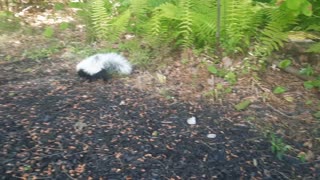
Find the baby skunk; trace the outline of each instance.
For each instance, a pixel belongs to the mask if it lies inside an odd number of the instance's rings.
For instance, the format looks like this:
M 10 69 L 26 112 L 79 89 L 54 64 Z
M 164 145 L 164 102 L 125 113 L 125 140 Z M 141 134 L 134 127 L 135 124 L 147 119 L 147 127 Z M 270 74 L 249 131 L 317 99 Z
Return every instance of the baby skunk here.
M 111 79 L 113 74 L 128 75 L 130 74 L 132 70 L 132 66 L 126 59 L 126 58 L 118 54 L 114 53 L 108 53 L 106 54 L 97 54 L 89 57 L 83 60 L 79 63 L 77 64 L 76 69 L 77 72 L 79 76 L 88 79 L 91 83 L 91 81 L 99 79 L 103 79 L 105 81 L 109 81 L 107 80 Z

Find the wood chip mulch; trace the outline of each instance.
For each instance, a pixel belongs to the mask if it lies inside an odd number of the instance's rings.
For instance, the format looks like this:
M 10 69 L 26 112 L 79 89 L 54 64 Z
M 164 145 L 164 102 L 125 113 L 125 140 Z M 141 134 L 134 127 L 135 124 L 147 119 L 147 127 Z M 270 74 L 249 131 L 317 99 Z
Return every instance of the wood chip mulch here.
M 155 97 L 149 92 L 143 92 L 135 89 L 123 83 L 122 79 L 114 79 L 111 83 L 95 82 L 91 83 L 81 82 L 74 74 L 45 72 L 32 76 L 27 72 L 14 71 L 12 64 L 3 64 L 1 69 L 0 76 L 0 179 L 149 179 L 298 179 L 315 179 L 320 178 L 319 169 L 315 168 L 313 163 L 303 163 L 295 159 L 285 158 L 280 162 L 270 150 L 271 144 L 261 134 L 244 122 L 231 115 L 231 106 L 227 104 L 218 106 L 205 103 L 196 104 Z M 192 117 L 196 117 L 197 125 L 189 125 L 186 120 Z M 216 138 L 208 138 L 207 134 L 215 134 Z

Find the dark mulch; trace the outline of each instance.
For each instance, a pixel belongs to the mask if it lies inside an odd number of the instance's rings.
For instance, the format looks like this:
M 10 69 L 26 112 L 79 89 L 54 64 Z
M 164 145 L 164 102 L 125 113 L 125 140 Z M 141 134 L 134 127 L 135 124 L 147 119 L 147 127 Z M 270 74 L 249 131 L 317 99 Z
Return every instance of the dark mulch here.
M 293 158 L 285 158 L 280 162 L 270 150 L 270 143 L 258 132 L 245 123 L 237 116 L 232 115 L 233 110 L 230 105 L 215 106 L 204 103 L 196 104 L 154 97 L 152 93 L 139 91 L 123 83 L 122 79 L 116 79 L 109 83 L 98 82 L 90 83 L 80 82 L 74 74 L 65 73 L 69 77 L 65 77 L 56 73 L 46 72 L 38 73 L 37 76 L 12 71 L 12 64 L 6 64 L 1 67 L 0 114 L 0 169 L 1 179 L 13 179 L 20 178 L 31 179 L 35 177 L 39 179 L 171 179 L 301 179 L 313 179 L 320 178 L 319 173 L 313 168 L 312 163 L 302 163 Z M 186 121 L 193 116 L 197 118 L 197 125 L 188 125 Z M 216 138 L 211 139 L 206 136 L 210 133 L 217 134 Z

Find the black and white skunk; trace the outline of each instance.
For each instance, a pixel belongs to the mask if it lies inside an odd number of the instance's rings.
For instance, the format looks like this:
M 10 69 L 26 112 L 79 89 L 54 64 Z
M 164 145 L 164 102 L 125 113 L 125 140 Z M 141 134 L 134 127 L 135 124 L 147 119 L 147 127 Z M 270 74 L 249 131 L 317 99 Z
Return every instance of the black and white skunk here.
M 132 66 L 125 57 L 115 53 L 108 53 L 104 54 L 97 54 L 89 57 L 83 60 L 79 63 L 77 64 L 76 69 L 77 72 L 79 76 L 87 79 L 90 81 L 100 79 L 102 79 L 106 81 L 112 78 L 112 75 L 117 74 L 123 75 L 127 75 L 131 74 L 132 70 Z

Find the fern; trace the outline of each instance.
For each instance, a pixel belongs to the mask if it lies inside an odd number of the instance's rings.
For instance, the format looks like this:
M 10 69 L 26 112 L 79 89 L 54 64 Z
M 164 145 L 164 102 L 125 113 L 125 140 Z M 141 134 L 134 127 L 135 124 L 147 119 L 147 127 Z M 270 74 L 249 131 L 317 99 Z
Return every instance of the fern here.
M 133 15 L 137 17 L 136 21 L 137 20 L 138 20 L 145 16 L 149 8 L 149 5 L 148 0 L 131 0 L 130 10 L 132 11 Z
M 320 42 L 316 43 L 312 45 L 308 48 L 307 52 L 314 53 L 320 53 Z
M 206 46 L 208 45 L 213 47 L 215 43 L 216 25 L 217 14 L 216 7 L 216 1 L 214 0 L 209 0 L 211 1 L 205 0 L 200 0 L 198 5 L 193 7 L 194 11 L 192 12 L 193 24 L 193 30 L 195 38 L 195 42 L 198 47 Z
M 184 48 L 191 47 L 193 42 L 193 36 L 192 38 L 193 32 L 193 28 L 192 30 L 193 23 L 191 14 L 191 8 L 192 4 L 191 0 L 181 0 L 180 7 L 182 10 L 181 21 L 178 26 L 179 27 L 178 31 L 178 35 L 182 37 L 180 38 L 179 39 L 178 44 L 182 43 L 181 44 Z
M 261 33 L 261 35 L 258 40 L 260 41 L 260 45 L 256 49 L 258 54 L 265 55 L 269 55 L 272 51 L 277 50 L 281 47 L 283 47 L 283 42 L 287 41 L 288 37 L 287 27 L 288 29 L 288 27 L 296 22 L 296 19 L 293 13 L 286 9 L 280 7 L 278 8 L 273 8 L 267 9 L 267 15 L 269 18 L 269 22 L 266 26 Z
M 116 18 L 111 22 L 109 30 L 108 29 L 109 34 L 108 36 L 111 41 L 113 41 L 120 37 L 127 29 L 131 15 L 131 13 L 130 9 L 128 9 L 119 16 Z
M 165 41 L 166 42 L 170 41 L 170 40 L 174 39 L 174 36 L 172 32 L 170 34 L 170 30 L 174 32 L 173 29 L 177 27 L 177 22 L 179 22 L 181 11 L 177 6 L 171 3 L 163 3 L 153 10 L 153 14 L 151 19 L 150 20 L 147 24 L 146 29 L 148 39 L 153 42 L 160 43 Z
M 107 13 L 106 8 L 107 7 L 111 8 L 111 5 L 108 0 L 93 0 L 91 5 L 90 6 L 91 10 L 91 14 L 92 24 L 95 31 L 96 36 L 101 39 L 105 39 L 108 37 L 108 33 L 111 19 L 110 14 Z
M 252 34 L 250 30 L 252 29 L 256 29 L 257 25 L 255 22 L 256 15 L 259 10 L 258 7 L 252 5 L 252 1 L 250 0 L 236 1 L 238 0 L 222 0 L 222 15 L 221 19 L 222 31 L 222 40 L 223 40 L 222 44 L 227 52 L 233 52 L 241 51 L 250 45 L 250 38 Z

